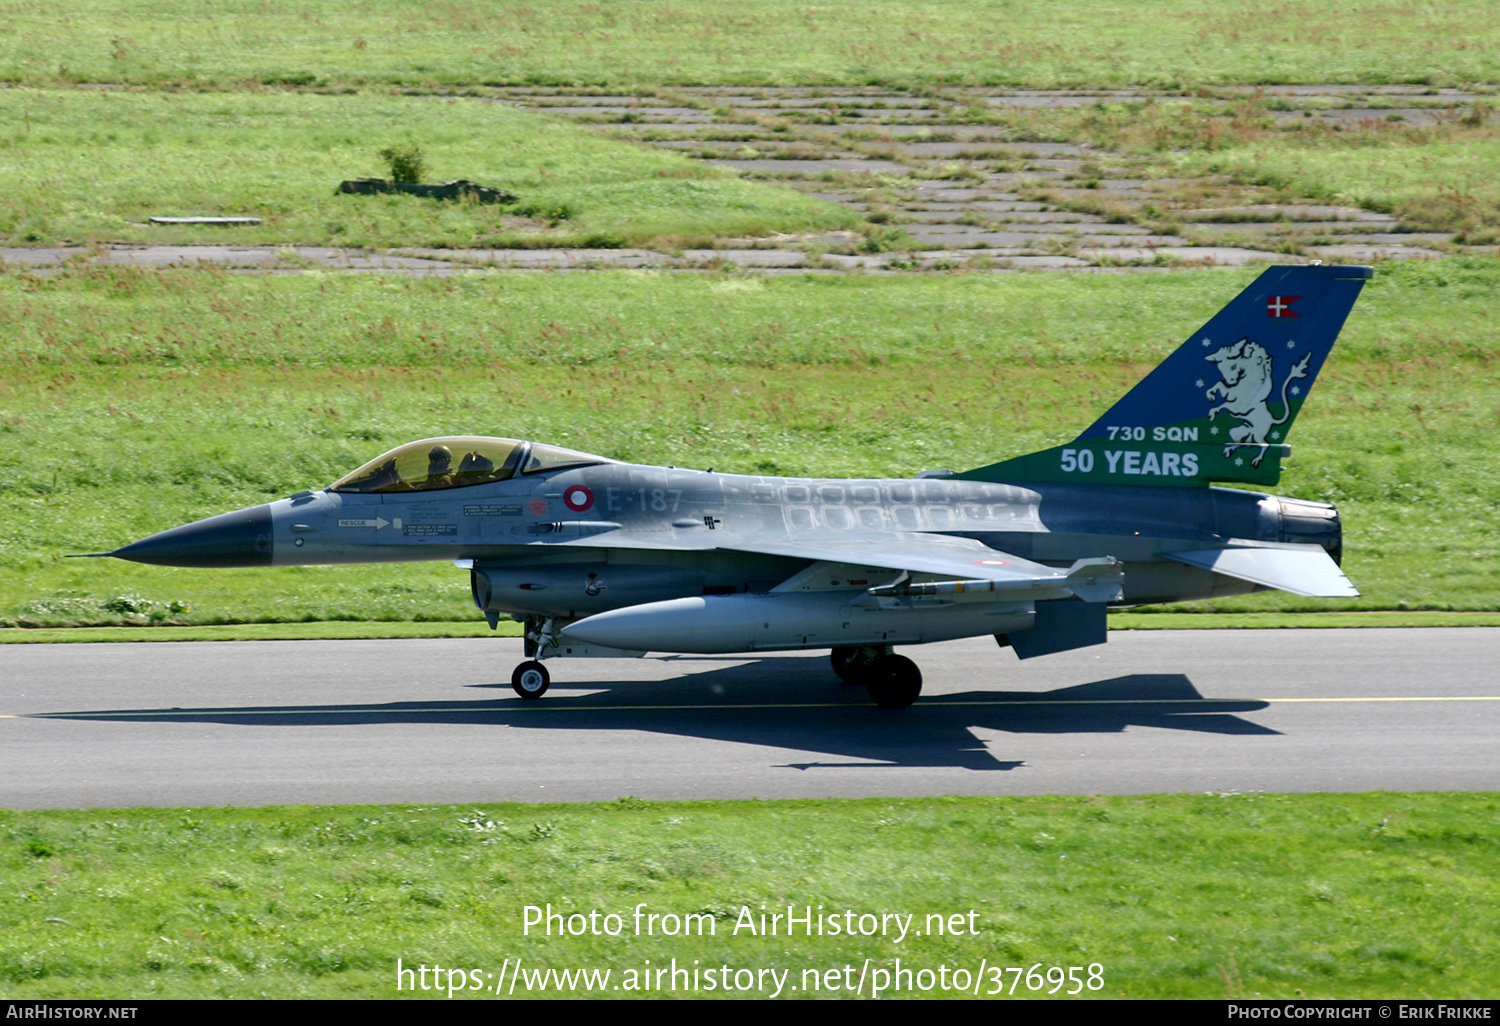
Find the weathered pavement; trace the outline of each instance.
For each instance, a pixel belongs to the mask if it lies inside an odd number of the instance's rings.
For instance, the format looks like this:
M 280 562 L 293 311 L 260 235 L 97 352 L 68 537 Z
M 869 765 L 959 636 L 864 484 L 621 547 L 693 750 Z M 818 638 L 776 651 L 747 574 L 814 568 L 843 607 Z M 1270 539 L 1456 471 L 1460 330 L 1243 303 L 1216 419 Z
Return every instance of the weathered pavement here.
M 922 699 L 908 711 L 877 710 L 860 689 L 838 684 L 825 653 L 553 662 L 553 690 L 538 702 L 518 698 L 508 682 L 521 656 L 520 639 L 8 645 L 0 685 L 0 808 L 350 803 L 608 800 L 628 795 L 661 799 L 1252 791 L 1293 792 L 1389 790 L 1500 791 L 1500 690 L 1492 669 L 1500 628 L 1404 629 L 1115 631 L 1107 645 L 1021 663 L 987 638 L 907 649 L 927 678 Z

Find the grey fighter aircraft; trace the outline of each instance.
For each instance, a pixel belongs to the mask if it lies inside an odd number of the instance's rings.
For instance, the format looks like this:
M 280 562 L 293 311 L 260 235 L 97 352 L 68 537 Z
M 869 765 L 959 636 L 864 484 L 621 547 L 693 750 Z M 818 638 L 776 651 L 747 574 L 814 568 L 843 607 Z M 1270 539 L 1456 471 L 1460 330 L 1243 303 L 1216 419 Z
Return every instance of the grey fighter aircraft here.
M 775 478 L 632 464 L 538 442 L 479 436 L 429 438 L 399 446 L 323 488 L 171 529 L 102 555 L 171 566 L 224 567 L 446 559 L 470 572 L 473 600 L 494 628 L 502 615 L 525 623 L 525 655 L 511 679 L 518 695 L 538 699 L 550 686 L 545 660 L 560 657 L 832 649 L 833 671 L 886 708 L 907 708 L 921 692 L 920 670 L 892 647 L 989 634 L 1024 659 L 1105 642 L 1107 606 L 1219 597 L 1266 589 L 1333 598 L 1358 594 L 1340 570 L 1341 530 L 1338 512 L 1326 503 L 1209 485 L 1213 482 L 1274 485 L 1289 449 L 1285 439 L 1366 279 L 1370 268 L 1316 265 L 1271 267 L 1076 439 L 1064 445 L 968 471 L 928 470 L 911 479 Z

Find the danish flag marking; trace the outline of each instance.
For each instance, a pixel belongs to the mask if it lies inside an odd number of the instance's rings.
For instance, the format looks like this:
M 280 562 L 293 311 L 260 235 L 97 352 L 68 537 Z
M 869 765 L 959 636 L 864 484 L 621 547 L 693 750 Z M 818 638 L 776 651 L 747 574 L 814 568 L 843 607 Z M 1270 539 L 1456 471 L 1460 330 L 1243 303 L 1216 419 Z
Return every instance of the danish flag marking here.
M 1290 309 L 1290 305 L 1302 297 L 1296 296 L 1269 296 L 1267 311 L 1269 317 L 1275 318 L 1288 317 L 1300 317 Z

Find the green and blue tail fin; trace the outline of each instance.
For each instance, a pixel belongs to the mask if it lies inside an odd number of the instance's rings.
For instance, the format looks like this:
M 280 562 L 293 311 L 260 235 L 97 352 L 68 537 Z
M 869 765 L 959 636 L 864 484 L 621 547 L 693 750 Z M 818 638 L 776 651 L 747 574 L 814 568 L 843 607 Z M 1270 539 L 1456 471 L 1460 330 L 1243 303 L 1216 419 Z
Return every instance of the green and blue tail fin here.
M 1366 280 L 1374 274 L 1369 266 L 1272 266 L 1071 443 L 959 474 L 959 478 L 995 481 L 1057 481 L 1166 486 L 1203 486 L 1214 481 L 1273 485 L 1279 480 L 1281 460 L 1290 453 L 1285 440 Z

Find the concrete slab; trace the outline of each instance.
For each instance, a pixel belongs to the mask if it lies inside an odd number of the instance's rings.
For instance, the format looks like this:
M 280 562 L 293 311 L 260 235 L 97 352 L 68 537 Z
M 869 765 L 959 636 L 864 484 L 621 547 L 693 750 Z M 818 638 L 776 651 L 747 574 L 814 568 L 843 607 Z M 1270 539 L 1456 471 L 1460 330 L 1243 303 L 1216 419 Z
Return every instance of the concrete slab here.
M 885 109 L 871 107 L 872 99 L 877 96 L 905 100 L 905 97 L 895 97 L 891 94 L 882 92 L 861 94 L 809 94 L 753 97 L 741 96 L 729 98 L 733 101 L 724 105 L 797 109 L 837 107 L 851 109 Z M 902 109 L 921 106 L 924 101 L 908 101 L 904 103 L 893 104 L 887 103 L 887 107 L 898 106 Z
M 1294 221 L 1338 221 L 1395 222 L 1396 218 L 1388 214 L 1353 207 L 1307 204 L 1266 204 L 1223 207 L 1184 209 L 1171 211 L 1172 216 L 1189 221 L 1194 221 L 1219 215 L 1255 217 L 1268 221 L 1275 221 L 1283 218 Z
M 1012 209 L 1008 211 L 1002 210 L 988 210 L 987 215 L 994 221 L 1004 223 L 1024 223 L 1047 224 L 1080 223 L 1101 224 L 1108 223 L 1105 218 L 1096 215 L 1074 211 L 1041 209 L 1037 210 Z M 976 211 L 982 209 L 976 205 Z
M 906 186 L 910 196 L 916 201 L 966 202 L 970 200 L 988 198 L 996 195 L 995 191 L 987 189 L 981 190 L 975 189 L 972 182 L 952 180 L 914 180 Z
M 1139 225 L 1111 223 L 1096 219 L 1091 221 L 1068 222 L 1032 223 L 1022 221 L 1008 222 L 997 222 L 991 226 L 976 226 L 959 224 L 947 225 L 909 225 L 908 230 L 914 237 L 921 233 L 948 232 L 955 234 L 1006 231 L 1036 237 L 1046 236 L 1071 239 L 1083 238 L 1086 234 L 1098 235 L 1146 237 L 1151 235 L 1150 229 Z
M 1010 212 L 947 210 L 934 211 L 920 210 L 902 210 L 899 215 L 902 221 L 915 224 L 938 225 L 953 225 L 956 229 L 968 227 L 978 230 L 991 230 L 996 226 L 1014 227 L 1010 230 L 1025 231 L 1035 230 L 1030 225 L 1041 224 L 1065 225 L 1100 224 L 1103 220 L 1084 215 L 1065 212 L 1037 211 L 1020 211 Z M 976 226 L 966 222 L 966 218 L 977 218 L 982 217 L 988 224 Z
M 1452 242 L 1454 238 L 1455 232 L 1414 232 L 1410 233 L 1370 233 L 1350 238 L 1350 244 L 1365 244 L 1370 243 L 1395 246 L 1420 246 L 1427 244 Z
M 899 220 L 905 223 L 918 224 L 957 225 L 957 219 L 964 216 L 965 212 L 963 208 L 932 211 L 903 209 L 898 213 Z
M 27 267 L 48 267 L 57 266 L 69 260 L 85 258 L 90 251 L 82 247 L 10 247 L 0 248 L 0 264 Z
M 783 162 L 788 160 L 821 161 L 837 159 L 860 159 L 858 155 L 808 142 L 784 142 L 761 139 L 749 140 L 715 140 L 694 139 L 655 141 L 650 145 L 660 148 L 679 150 L 709 160 L 734 160 L 763 159 Z
M 636 249 L 477 249 L 455 250 L 404 249 L 390 251 L 394 253 L 418 255 L 472 265 L 521 268 L 525 267 L 548 268 L 591 266 L 623 267 L 662 266 L 672 263 L 672 257 L 652 251 Z
M 93 262 L 114 266 L 170 267 L 203 264 L 238 267 L 267 267 L 304 261 L 311 265 L 330 268 L 376 269 L 431 267 L 434 260 L 412 255 L 367 252 L 362 250 L 321 247 L 238 246 L 185 245 L 174 246 L 112 247 Z
M 1369 95 L 1429 95 L 1444 96 L 1451 95 L 1474 96 L 1469 91 L 1444 88 L 1434 90 L 1428 86 L 1417 84 L 1364 85 L 1356 84 L 1324 83 L 1320 84 L 1276 85 L 1223 85 L 1214 87 L 1216 92 L 1247 94 L 1262 93 L 1268 96 Z
M 993 128 L 945 124 L 941 125 L 921 124 L 863 124 L 850 121 L 832 125 L 807 125 L 807 129 L 832 133 L 848 133 L 866 130 L 890 137 L 944 135 L 953 134 L 960 141 L 989 140 L 994 134 Z
M 1003 258 L 997 262 L 1000 266 L 1026 269 L 1043 270 L 1063 269 L 1087 266 L 1088 261 L 1077 257 L 1058 255 L 1036 255 L 1032 256 L 1017 256 Z
M 1138 235 L 1120 233 L 1116 230 L 1125 226 L 1111 226 L 1109 234 L 1102 233 L 1081 236 L 1076 240 L 1080 246 L 1117 248 L 1124 247 L 1157 247 L 1188 246 L 1188 240 L 1175 236 L 1142 234 Z
M 669 109 L 684 109 L 679 106 L 654 96 L 577 94 L 569 95 L 535 95 L 529 101 L 532 105 L 542 108 L 558 106 L 611 107 Z
M 749 159 L 745 160 L 724 159 L 704 161 L 712 165 L 735 168 L 739 170 L 786 174 L 819 174 L 832 171 L 845 171 L 901 175 L 910 174 L 914 169 L 889 161 L 851 159 L 799 160 Z
M 1081 248 L 1077 252 L 1079 257 L 1092 261 L 1155 263 L 1161 259 L 1181 263 L 1221 266 L 1238 266 L 1243 264 L 1263 262 L 1272 263 L 1301 262 L 1284 254 L 1230 247 L 1202 247 L 1162 246 L 1148 247 Z
M 804 195 L 814 198 L 821 199 L 828 202 L 844 204 L 853 204 L 858 202 L 859 193 L 851 192 L 819 191 L 803 191 Z
M 946 115 L 944 110 L 913 106 L 905 107 L 889 106 L 878 108 L 870 107 L 851 109 L 842 107 L 838 113 L 841 117 L 854 116 L 866 121 L 887 122 L 917 121 Z
M 989 248 L 942 250 L 923 250 L 912 254 L 927 262 L 956 260 L 961 261 L 1003 258 L 1024 255 L 1033 251 L 1019 247 L 991 247 Z
M 1446 109 L 1394 108 L 1346 108 L 1313 110 L 1271 111 L 1270 115 L 1278 122 L 1295 121 L 1310 121 L 1331 122 L 1343 125 L 1356 125 L 1366 122 L 1398 122 L 1416 125 L 1427 125 L 1452 117 Z
M 856 269 L 877 268 L 886 266 L 887 257 L 882 256 L 862 256 L 835 254 L 825 254 L 820 258 L 824 263 L 847 269 Z
M 1002 247 L 1033 248 L 1041 244 L 1039 236 L 1025 233 L 976 230 L 969 232 L 949 230 L 928 229 L 923 226 L 908 226 L 907 231 L 916 241 L 938 245 L 944 248 L 961 249 L 987 247 Z
M 1395 259 L 1440 259 L 1448 256 L 1444 252 L 1412 246 L 1331 245 L 1326 246 L 1307 247 L 1306 251 L 1326 260 L 1345 261 L 1354 263 Z
M 1126 205 L 1143 203 L 1154 198 L 1146 190 L 1097 188 L 1095 189 L 1069 188 L 1072 183 L 1066 182 L 1059 186 L 1050 187 L 1050 191 L 1062 198 L 1077 200 L 1117 200 Z
M 1099 102 L 1112 101 L 1119 99 L 1137 99 L 1129 94 L 1118 97 L 1110 97 L 1098 94 L 1082 95 L 1060 95 L 1044 93 L 994 95 L 986 97 L 984 102 L 990 106 L 1005 107 L 1050 107 L 1059 108 L 1088 106 Z M 1144 97 L 1140 97 L 1140 102 L 1144 102 Z
M 205 264 L 242 266 L 273 265 L 278 262 L 276 247 L 270 246 L 154 246 L 110 249 L 92 262 L 120 266 L 164 267 L 178 265 Z
M 808 253 L 792 250 L 767 249 L 692 249 L 683 251 L 682 259 L 700 264 L 721 263 L 744 267 L 795 267 L 805 265 L 808 261 Z
M 1007 172 L 993 171 L 986 174 L 987 181 L 1006 187 L 1013 187 L 1029 181 L 1062 181 L 1069 178 L 1068 172 L 1043 168 L 1038 168 L 1020 172 Z
M 713 139 L 733 135 L 753 135 L 767 131 L 764 126 L 748 123 L 694 122 L 613 123 L 599 124 L 593 127 L 613 135 L 657 135 L 665 133 L 695 133 L 699 139 Z
M 627 115 L 638 115 L 644 122 L 667 121 L 714 121 L 712 113 L 689 107 L 659 107 L 643 105 L 603 105 L 593 106 L 557 104 L 553 105 L 529 104 L 534 110 L 571 117 L 588 116 L 604 116 L 617 117 Z
M 1182 222 L 1181 230 L 1201 234 L 1224 234 L 1229 233 L 1267 235 L 1346 235 L 1378 232 L 1387 223 L 1349 220 L 1333 221 L 1294 221 L 1194 222 Z
M 1048 205 L 1039 202 L 1023 201 L 1013 194 L 995 194 L 993 199 L 978 199 L 968 202 L 948 202 L 944 200 L 920 198 L 911 201 L 915 205 L 904 208 L 909 210 L 944 211 L 955 213 L 969 210 L 998 212 L 1044 210 L 1049 209 Z
M 898 142 L 864 142 L 860 144 L 868 151 L 887 152 L 903 157 L 918 159 L 1005 159 L 1019 155 L 996 143 L 965 141 L 939 142 Z

